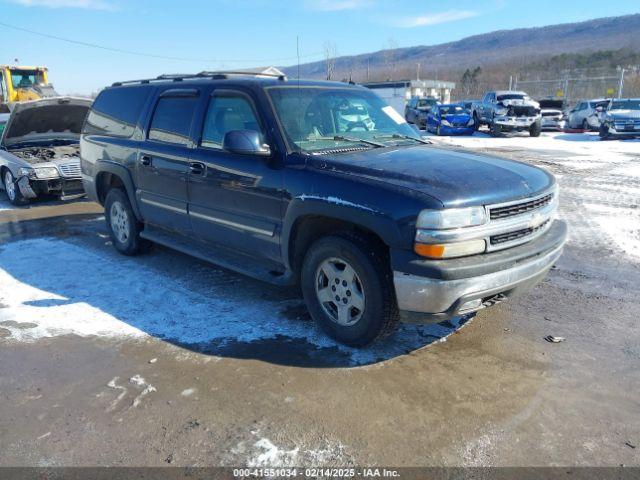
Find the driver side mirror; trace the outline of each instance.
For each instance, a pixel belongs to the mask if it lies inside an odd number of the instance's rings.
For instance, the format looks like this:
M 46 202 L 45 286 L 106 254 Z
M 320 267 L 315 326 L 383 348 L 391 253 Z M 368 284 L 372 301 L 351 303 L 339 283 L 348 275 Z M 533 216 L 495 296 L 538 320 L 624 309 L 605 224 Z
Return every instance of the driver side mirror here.
M 254 130 L 233 130 L 226 133 L 223 140 L 223 149 L 231 153 L 246 155 L 269 156 L 271 155 L 271 151 L 270 146 L 262 143 L 260 133 Z

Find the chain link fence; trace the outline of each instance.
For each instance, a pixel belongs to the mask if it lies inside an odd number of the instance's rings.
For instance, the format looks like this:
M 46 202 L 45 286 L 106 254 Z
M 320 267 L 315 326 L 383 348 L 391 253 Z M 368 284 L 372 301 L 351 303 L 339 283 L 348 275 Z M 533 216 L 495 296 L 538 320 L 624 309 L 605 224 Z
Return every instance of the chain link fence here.
M 521 90 L 526 92 L 534 99 L 552 98 L 563 99 L 570 105 L 584 99 L 603 98 L 640 98 L 640 66 L 630 66 L 630 67 L 610 69 L 576 69 L 564 72 L 544 78 L 540 75 L 534 78 L 530 75 L 513 75 L 508 78 L 489 81 L 479 81 L 465 87 L 459 86 L 455 90 L 452 95 L 457 101 L 467 99 L 480 99 L 486 91 L 505 89 Z

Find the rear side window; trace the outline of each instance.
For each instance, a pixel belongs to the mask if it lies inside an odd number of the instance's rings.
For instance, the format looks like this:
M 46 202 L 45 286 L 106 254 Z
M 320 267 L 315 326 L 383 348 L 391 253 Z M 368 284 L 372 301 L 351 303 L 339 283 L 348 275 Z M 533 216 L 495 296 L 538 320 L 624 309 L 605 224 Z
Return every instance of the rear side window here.
M 105 90 L 97 97 L 87 118 L 85 125 L 84 133 L 96 134 L 128 138 L 132 136 L 143 108 L 149 96 L 150 91 L 149 87 L 126 87 L 122 88 L 112 88 Z
M 154 112 L 148 135 L 148 139 L 167 143 L 186 145 L 189 143 L 189 134 L 194 111 L 197 104 L 198 98 L 190 96 L 191 97 L 162 97 L 158 102 Z

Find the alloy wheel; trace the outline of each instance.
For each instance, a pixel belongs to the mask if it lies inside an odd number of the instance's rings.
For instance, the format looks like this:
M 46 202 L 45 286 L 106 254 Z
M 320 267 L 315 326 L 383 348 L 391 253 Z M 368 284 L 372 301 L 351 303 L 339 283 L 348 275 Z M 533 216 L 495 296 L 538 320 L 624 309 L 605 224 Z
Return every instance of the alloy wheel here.
M 332 321 L 342 326 L 351 326 L 357 323 L 362 317 L 365 307 L 365 296 L 362 283 L 354 269 L 345 260 L 337 258 L 329 258 L 322 262 L 316 271 L 316 282 L 315 286 L 317 298 L 323 309 Z
M 122 244 L 126 243 L 129 237 L 129 218 L 126 210 L 120 202 L 116 201 L 111 205 L 110 212 L 110 220 L 111 228 L 117 240 Z
M 16 187 L 13 176 L 11 172 L 7 170 L 5 173 L 4 180 L 5 191 L 6 191 L 8 197 L 11 201 L 15 201 L 16 195 Z

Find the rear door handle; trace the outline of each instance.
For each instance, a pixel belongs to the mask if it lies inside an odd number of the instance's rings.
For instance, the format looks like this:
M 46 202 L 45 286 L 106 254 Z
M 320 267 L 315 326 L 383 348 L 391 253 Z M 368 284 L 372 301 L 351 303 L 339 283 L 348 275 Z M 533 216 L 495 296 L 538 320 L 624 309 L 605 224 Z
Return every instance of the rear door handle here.
M 189 165 L 190 170 L 191 174 L 196 175 L 201 175 L 203 174 L 205 170 L 205 166 L 203 163 L 195 162 L 191 162 Z
M 148 155 L 142 155 L 139 160 L 140 164 L 144 166 L 150 166 L 152 163 L 152 157 Z

